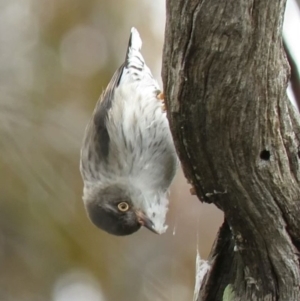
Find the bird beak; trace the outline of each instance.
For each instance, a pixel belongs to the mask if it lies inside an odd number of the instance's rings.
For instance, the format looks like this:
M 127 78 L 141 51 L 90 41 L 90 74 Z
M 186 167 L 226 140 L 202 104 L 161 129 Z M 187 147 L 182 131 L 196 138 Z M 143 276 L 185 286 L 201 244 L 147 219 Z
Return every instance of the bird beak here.
M 137 211 L 134 213 L 136 213 L 138 220 L 139 223 L 143 226 L 150 230 L 152 232 L 156 234 L 161 234 L 154 229 L 154 225 L 152 221 L 141 211 Z

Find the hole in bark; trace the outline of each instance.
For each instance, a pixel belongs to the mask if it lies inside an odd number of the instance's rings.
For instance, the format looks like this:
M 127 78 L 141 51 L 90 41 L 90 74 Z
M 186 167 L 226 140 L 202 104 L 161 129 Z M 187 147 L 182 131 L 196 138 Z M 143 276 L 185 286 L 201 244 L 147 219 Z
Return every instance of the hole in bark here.
M 266 160 L 266 161 L 270 159 L 270 152 L 267 150 L 263 150 L 262 152 L 261 150 L 260 157 L 262 160 Z
M 297 153 L 299 160 L 300 158 L 300 149 Z

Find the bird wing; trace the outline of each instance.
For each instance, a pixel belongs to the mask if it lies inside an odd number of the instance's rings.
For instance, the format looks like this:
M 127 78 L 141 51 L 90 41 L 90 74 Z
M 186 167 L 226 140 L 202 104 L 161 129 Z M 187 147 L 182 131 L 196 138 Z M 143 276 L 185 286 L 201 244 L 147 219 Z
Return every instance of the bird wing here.
M 142 85 L 153 86 L 153 90 L 160 90 L 152 75 L 150 70 L 145 63 L 144 59 L 140 51 L 142 46 L 142 42 L 138 31 L 134 28 L 132 28 L 128 44 L 125 61 L 120 68 L 116 71 L 103 94 L 101 96 L 95 108 L 92 119 L 88 127 L 86 134 L 87 138 L 86 142 L 91 148 L 94 143 L 94 147 L 100 160 L 107 159 L 109 152 L 109 147 L 110 139 L 106 124 L 108 119 L 107 117 L 109 109 L 113 106 L 115 89 L 119 86 L 134 83 L 139 83 Z
M 124 65 L 122 65 L 115 73 L 101 97 L 95 109 L 93 118 L 94 124 L 94 128 L 96 136 L 98 147 L 97 149 L 99 150 L 98 155 L 103 158 L 107 158 L 109 151 L 109 144 L 110 140 L 106 125 L 108 112 L 111 107 L 113 103 L 115 89 L 119 84 L 120 79 L 123 73 Z
M 125 58 L 125 61 L 120 68 L 116 71 L 97 105 L 94 112 L 94 121 L 95 129 L 99 144 L 98 149 L 102 158 L 107 158 L 109 151 L 109 144 L 110 140 L 106 125 L 108 111 L 113 105 L 115 89 L 120 85 L 127 84 L 135 82 L 139 82 L 146 79 L 149 83 L 154 86 L 154 89 L 158 90 L 159 88 L 154 80 L 150 70 L 146 65 L 143 57 L 140 51 L 142 46 L 142 42 L 138 31 L 132 27 Z
M 82 175 L 85 180 L 90 180 L 96 176 L 96 173 L 93 174 L 93 169 L 95 162 L 104 161 L 108 158 L 109 152 L 109 147 L 110 139 L 106 125 L 108 112 L 112 105 L 114 96 L 114 90 L 118 85 L 123 72 L 124 64 L 114 74 L 106 89 L 102 94 L 99 99 L 94 110 L 92 117 L 89 122 L 86 128 L 82 147 L 81 152 L 80 168 Z

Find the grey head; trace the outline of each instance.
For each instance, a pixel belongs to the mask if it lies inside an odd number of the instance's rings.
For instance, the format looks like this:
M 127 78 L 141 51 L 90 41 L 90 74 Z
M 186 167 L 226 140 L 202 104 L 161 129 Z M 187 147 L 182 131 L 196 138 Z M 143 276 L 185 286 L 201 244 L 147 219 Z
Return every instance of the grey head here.
M 113 235 L 122 236 L 129 235 L 139 230 L 143 225 L 154 233 L 158 233 L 154 230 L 152 221 L 149 219 L 141 209 L 135 207 L 125 187 L 117 185 L 113 185 L 98 189 L 95 187 L 95 191 L 91 193 L 89 199 L 86 200 L 85 204 L 88 215 L 91 221 L 99 228 Z

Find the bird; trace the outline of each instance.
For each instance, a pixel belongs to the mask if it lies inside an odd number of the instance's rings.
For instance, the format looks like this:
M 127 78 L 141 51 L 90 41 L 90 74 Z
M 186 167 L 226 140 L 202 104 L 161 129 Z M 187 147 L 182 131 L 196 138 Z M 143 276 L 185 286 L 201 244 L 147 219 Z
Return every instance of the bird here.
M 134 26 L 131 30 L 124 63 L 115 72 L 107 87 L 99 98 L 85 131 L 81 150 L 80 163 L 80 170 L 84 184 L 83 191 L 83 201 L 88 217 L 95 226 L 113 235 L 122 236 L 129 235 L 139 230 L 142 226 L 157 234 L 163 234 L 167 228 L 165 222 L 168 205 L 169 188 L 175 175 L 178 164 L 178 160 L 163 101 L 164 96 L 145 61 L 141 53 L 142 41 L 137 30 Z

